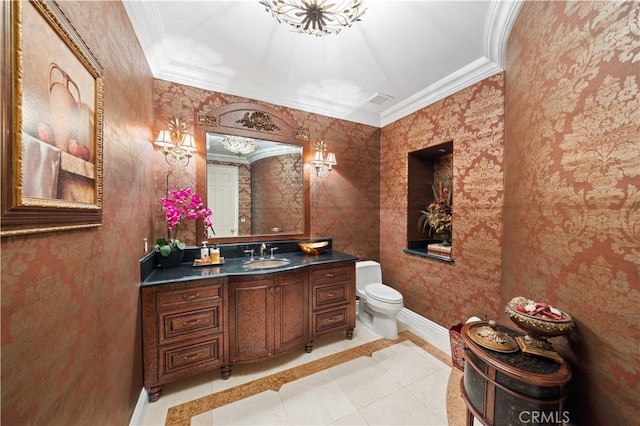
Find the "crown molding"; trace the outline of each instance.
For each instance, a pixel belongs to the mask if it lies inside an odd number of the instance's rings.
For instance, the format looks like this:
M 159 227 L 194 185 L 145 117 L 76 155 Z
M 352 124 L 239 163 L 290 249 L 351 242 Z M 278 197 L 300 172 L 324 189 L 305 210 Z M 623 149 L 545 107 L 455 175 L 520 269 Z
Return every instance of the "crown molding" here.
M 504 57 L 509 36 L 524 0 L 511 0 L 507 1 L 493 1 L 491 2 L 484 30 L 484 40 L 483 49 L 485 56 L 490 60 L 496 63 L 499 67 L 504 68 Z
M 233 80 L 233 73 L 193 66 L 172 61 L 164 64 L 162 70 L 155 70 L 154 77 L 164 80 L 240 97 L 251 99 L 334 118 L 352 121 L 377 127 L 380 125 L 379 113 L 375 111 L 369 111 L 360 106 L 346 105 L 314 98 L 301 98 L 299 94 L 262 84 L 258 82 L 242 82 Z
M 289 92 L 256 82 L 235 82 L 233 72 L 224 70 L 215 70 L 195 67 L 173 61 L 167 63 L 162 54 L 160 41 L 165 39 L 165 34 L 157 7 L 156 1 L 145 1 L 123 0 L 123 4 L 131 21 L 152 73 L 156 78 L 213 91 L 260 101 L 339 119 L 351 121 L 376 127 L 383 127 L 482 80 L 503 71 L 503 60 L 509 35 L 524 0 L 498 0 L 492 1 L 488 11 L 483 36 L 483 56 L 455 72 L 404 100 L 383 111 L 366 105 L 346 105 L 315 98 L 302 99 L 298 93 Z
M 162 60 L 161 52 L 158 52 L 157 41 L 164 39 L 165 33 L 156 2 L 152 1 L 123 0 L 122 2 L 146 58 L 153 75 L 162 67 Z
M 499 66 L 486 58 L 482 57 L 468 65 L 442 79 L 434 84 L 408 98 L 404 101 L 381 113 L 381 128 L 432 104 L 465 88 L 502 71 Z
M 484 56 L 471 63 L 403 101 L 384 111 L 380 115 L 380 127 L 383 127 L 474 84 L 503 71 L 503 59 L 509 35 L 524 0 L 517 0 L 501 1 L 491 1 L 487 17 L 484 32 L 483 48 Z

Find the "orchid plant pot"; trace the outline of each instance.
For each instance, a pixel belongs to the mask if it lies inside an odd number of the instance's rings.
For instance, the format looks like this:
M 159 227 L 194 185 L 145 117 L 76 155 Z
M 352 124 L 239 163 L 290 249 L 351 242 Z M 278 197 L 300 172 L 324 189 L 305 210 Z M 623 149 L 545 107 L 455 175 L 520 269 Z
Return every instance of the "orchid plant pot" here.
M 164 269 L 178 268 L 182 262 L 184 255 L 184 251 L 177 249 L 171 251 L 168 256 L 163 256 L 158 252 L 157 256 L 159 265 Z

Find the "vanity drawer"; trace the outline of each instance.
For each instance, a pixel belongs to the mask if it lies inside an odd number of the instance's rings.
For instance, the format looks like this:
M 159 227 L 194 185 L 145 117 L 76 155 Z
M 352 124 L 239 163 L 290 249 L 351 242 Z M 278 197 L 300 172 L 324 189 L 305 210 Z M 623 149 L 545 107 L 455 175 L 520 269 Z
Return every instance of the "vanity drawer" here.
M 207 370 L 222 364 L 222 336 L 218 335 L 210 339 L 196 343 L 182 346 L 176 345 L 159 348 L 159 353 L 160 369 L 161 375 L 173 375 L 188 369 L 190 375 L 202 369 Z
M 313 285 L 333 284 L 341 282 L 348 283 L 351 278 L 351 267 L 336 267 L 334 268 L 327 268 L 319 269 L 312 271 L 312 281 Z
M 314 313 L 313 316 L 313 333 L 314 335 L 333 330 L 337 328 L 346 328 L 349 324 L 349 306 L 346 305 L 339 308 L 327 311 Z
M 164 344 L 182 338 L 192 338 L 203 334 L 221 332 L 221 326 L 223 322 L 221 317 L 222 313 L 222 302 L 216 302 L 214 306 L 203 309 L 187 312 L 179 311 L 160 314 L 159 333 L 159 344 Z
M 313 299 L 313 309 L 315 310 L 320 308 L 333 306 L 348 302 L 349 291 L 347 282 L 342 282 L 337 284 L 323 285 L 314 285 L 312 297 Z
M 222 298 L 222 284 L 212 280 L 212 282 L 205 285 L 188 286 L 190 288 L 183 288 L 179 290 L 169 291 L 163 291 L 158 293 L 158 309 L 165 309 L 184 306 L 195 303 L 218 300 Z

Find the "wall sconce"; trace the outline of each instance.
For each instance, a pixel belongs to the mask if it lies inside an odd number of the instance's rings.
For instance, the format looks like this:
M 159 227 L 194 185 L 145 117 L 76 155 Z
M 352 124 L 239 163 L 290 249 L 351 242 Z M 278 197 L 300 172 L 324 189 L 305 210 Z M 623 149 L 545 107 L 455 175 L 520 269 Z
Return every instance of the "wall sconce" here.
M 169 123 L 168 130 L 161 130 L 154 144 L 160 148 L 168 164 L 173 166 L 178 165 L 185 167 L 189 164 L 189 160 L 194 154 L 196 150 L 194 137 L 186 132 L 186 123 L 177 118 L 173 118 Z
M 327 153 L 327 147 L 323 140 L 315 144 L 315 153 L 312 162 L 311 162 L 316 169 L 318 176 L 325 177 L 329 175 L 333 168 L 333 166 L 337 164 L 335 154 L 331 152 Z

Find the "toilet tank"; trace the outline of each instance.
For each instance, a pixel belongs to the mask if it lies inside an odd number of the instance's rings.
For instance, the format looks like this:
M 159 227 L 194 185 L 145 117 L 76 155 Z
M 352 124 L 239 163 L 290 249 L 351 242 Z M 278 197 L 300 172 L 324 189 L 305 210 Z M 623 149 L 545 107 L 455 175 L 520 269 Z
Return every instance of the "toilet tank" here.
M 381 267 L 379 263 L 374 261 L 358 261 L 355 266 L 356 268 L 356 286 L 358 290 L 363 290 L 368 284 L 382 283 Z

